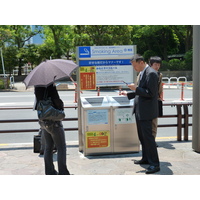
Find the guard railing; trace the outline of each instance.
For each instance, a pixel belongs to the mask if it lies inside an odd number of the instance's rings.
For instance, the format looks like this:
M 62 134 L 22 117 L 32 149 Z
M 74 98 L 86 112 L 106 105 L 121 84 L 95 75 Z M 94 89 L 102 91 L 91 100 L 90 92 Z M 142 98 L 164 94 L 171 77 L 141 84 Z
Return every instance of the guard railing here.
M 192 117 L 192 114 L 189 114 L 188 109 L 189 106 L 192 106 L 192 102 L 179 101 L 181 102 L 177 102 L 163 103 L 163 106 L 175 106 L 177 111 L 177 113 L 172 115 L 164 115 L 161 117 L 159 118 L 176 118 L 176 123 L 172 124 L 158 124 L 158 128 L 165 127 L 177 127 L 177 141 L 181 141 L 182 139 L 182 129 L 184 130 L 183 133 L 183 137 L 186 142 L 188 139 L 188 132 L 189 126 L 192 126 L 192 123 L 189 123 L 189 117 Z M 11 123 L 23 123 L 34 122 L 38 122 L 38 119 L 11 119 L 7 120 L 0 120 L 0 124 Z M 0 133 L 12 133 L 31 132 L 37 132 L 40 130 L 36 129 L 17 129 L 19 130 L 13 129 L 9 129 L 11 130 L 0 130 Z M 32 109 L 32 107 L 0 107 L 0 111 L 3 110 L 13 110 L 20 109 L 18 110 L 28 109 Z M 65 131 L 77 131 L 78 129 L 78 127 L 75 127 L 71 128 L 65 128 Z M 78 118 L 66 118 L 62 121 L 78 121 Z M 73 108 L 78 108 L 75 106 L 67 106 L 66 109 Z

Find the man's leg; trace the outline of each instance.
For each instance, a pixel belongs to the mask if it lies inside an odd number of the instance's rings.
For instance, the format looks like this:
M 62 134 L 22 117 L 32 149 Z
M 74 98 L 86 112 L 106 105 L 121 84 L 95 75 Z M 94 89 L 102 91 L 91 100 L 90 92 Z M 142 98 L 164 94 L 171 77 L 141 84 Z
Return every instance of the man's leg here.
M 157 149 L 156 145 L 155 138 L 152 133 L 152 120 L 140 120 L 140 125 L 143 137 L 143 148 L 144 154 L 145 154 L 150 165 L 155 166 L 159 166 L 159 161 Z

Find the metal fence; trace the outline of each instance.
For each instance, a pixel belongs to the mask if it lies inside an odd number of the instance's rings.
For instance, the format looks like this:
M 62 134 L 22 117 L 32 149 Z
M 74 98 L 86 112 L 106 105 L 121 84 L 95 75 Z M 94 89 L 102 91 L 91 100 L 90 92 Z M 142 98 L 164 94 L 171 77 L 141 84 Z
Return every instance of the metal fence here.
M 164 103 L 163 106 L 175 106 L 176 108 L 177 113 L 176 113 L 172 115 L 164 115 L 161 117 L 159 118 L 175 118 L 175 123 L 171 124 L 158 124 L 158 128 L 161 127 L 177 127 L 177 141 L 181 141 L 182 139 L 182 129 L 184 130 L 183 132 L 184 140 L 187 141 L 188 139 L 188 130 L 189 126 L 192 126 L 192 123 L 189 123 L 189 117 L 192 117 L 192 114 L 189 114 L 188 109 L 189 106 L 192 106 L 192 102 L 172 102 L 168 103 Z M 8 120 L 0 120 L 0 124 L 11 123 L 23 123 L 38 122 L 38 119 L 10 119 Z M 12 129 L 8 130 L 0 130 L 0 133 L 13 133 L 32 132 L 37 132 L 40 130 L 38 129 Z M 32 109 L 32 107 L 1 107 L 0 110 L 17 110 Z M 74 127 L 72 128 L 66 128 L 63 130 L 68 131 L 77 131 L 78 129 L 78 127 Z M 78 118 L 66 118 L 62 121 L 78 121 Z M 69 107 L 65 107 L 65 109 L 75 108 L 76 109 L 78 107 L 74 106 L 67 106 Z

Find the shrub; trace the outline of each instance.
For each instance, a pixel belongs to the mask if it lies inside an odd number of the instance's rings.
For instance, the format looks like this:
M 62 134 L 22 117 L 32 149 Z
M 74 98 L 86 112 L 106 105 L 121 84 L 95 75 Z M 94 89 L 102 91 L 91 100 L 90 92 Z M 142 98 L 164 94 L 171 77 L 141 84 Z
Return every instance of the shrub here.
M 155 52 L 151 50 L 148 50 L 144 52 L 143 56 L 146 62 L 149 63 L 149 61 L 150 57 L 155 56 L 156 56 L 156 53 Z
M 3 80 L 0 79 L 0 89 L 5 89 L 5 88 Z
M 163 60 L 162 63 L 160 70 L 163 71 L 165 71 L 169 70 L 170 66 L 169 68 L 169 63 L 167 61 Z
M 184 57 L 185 61 L 185 66 L 186 70 L 192 70 L 193 60 L 193 50 L 188 50 L 190 51 L 187 51 Z

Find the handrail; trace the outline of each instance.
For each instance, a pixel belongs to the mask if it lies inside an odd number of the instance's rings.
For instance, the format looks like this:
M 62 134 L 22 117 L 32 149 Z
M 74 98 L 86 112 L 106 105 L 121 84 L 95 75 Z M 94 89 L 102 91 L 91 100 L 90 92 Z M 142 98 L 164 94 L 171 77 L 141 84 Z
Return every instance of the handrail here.
M 177 117 L 177 123 L 175 124 L 163 124 L 165 125 L 158 124 L 158 127 L 177 127 L 177 141 L 181 141 L 182 139 L 182 128 L 184 128 L 184 140 L 187 141 L 188 141 L 188 127 L 193 125 L 191 124 L 193 123 L 189 123 L 189 117 L 192 117 L 192 114 L 188 114 L 188 106 L 194 105 L 193 104 L 192 102 L 180 101 L 178 102 L 174 102 L 163 104 L 165 106 L 176 106 L 177 110 L 177 115 L 164 115 L 161 117 L 158 118 L 176 117 Z M 182 118 L 184 119 L 184 123 L 182 125 Z M 183 115 L 182 112 L 182 106 L 183 108 Z
M 12 119 L 8 120 L 0 120 L 0 124 L 3 123 L 14 123 L 31 122 L 38 122 L 38 119 Z M 38 129 L 20 129 L 16 130 L 0 130 L 0 133 L 13 133 L 30 132 L 37 132 L 40 130 Z M 0 110 L 18 110 L 29 109 L 33 109 L 33 107 L 0 107 Z M 74 127 L 76 128 L 64 128 L 65 131 L 77 131 L 78 129 L 78 127 Z M 78 118 L 66 118 L 62 121 L 78 121 Z M 76 110 L 77 106 L 66 106 L 63 108 L 75 108 Z
M 188 127 L 193 125 L 190 123 L 189 122 L 189 117 L 192 117 L 192 114 L 189 114 L 188 111 L 188 106 L 190 106 L 194 104 L 191 102 L 181 101 L 179 102 L 172 102 L 168 103 L 164 102 L 163 105 L 164 106 L 176 106 L 177 110 L 177 114 L 169 115 L 164 115 L 161 117 L 158 118 L 177 118 L 177 123 L 173 124 L 158 124 L 158 128 L 165 127 L 177 127 L 177 141 L 181 141 L 182 139 L 182 128 L 184 128 L 184 140 L 187 141 L 188 139 Z M 0 124 L 3 123 L 18 123 L 25 122 L 23 123 L 32 122 L 38 122 L 38 119 L 12 119 L 8 120 L 0 120 Z M 23 129 L 19 130 L 0 130 L 0 133 L 11 133 L 30 132 L 37 132 L 40 130 L 38 129 Z M 0 110 L 4 110 L 23 109 L 32 109 L 32 107 L 0 107 Z M 68 131 L 77 131 L 78 129 L 78 127 L 73 127 L 75 128 L 66 128 L 63 130 Z M 62 121 L 78 121 L 78 118 L 66 118 Z M 67 106 L 64 108 L 77 108 L 77 106 Z M 184 119 L 183 125 L 182 123 L 182 119 Z M 183 108 L 183 114 L 182 111 L 182 106 Z
M 21 109 L 19 110 L 28 109 L 33 109 L 33 107 L 0 107 L 0 110 L 14 110 Z M 63 108 L 75 108 L 76 110 L 77 106 L 66 106 Z

